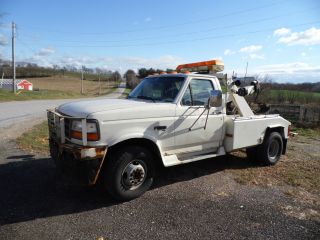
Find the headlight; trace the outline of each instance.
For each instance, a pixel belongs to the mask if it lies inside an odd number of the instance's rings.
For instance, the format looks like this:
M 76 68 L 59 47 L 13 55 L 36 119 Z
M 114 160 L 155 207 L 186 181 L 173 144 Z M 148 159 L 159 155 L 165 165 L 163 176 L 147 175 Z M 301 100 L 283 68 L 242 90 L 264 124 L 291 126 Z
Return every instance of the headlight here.
M 98 141 L 100 137 L 99 135 L 98 126 L 97 122 L 94 120 L 87 120 L 86 126 L 87 130 L 87 140 L 90 141 Z M 71 137 L 77 139 L 81 139 L 83 138 L 82 133 L 82 121 L 78 120 L 74 120 L 72 121 L 71 130 Z

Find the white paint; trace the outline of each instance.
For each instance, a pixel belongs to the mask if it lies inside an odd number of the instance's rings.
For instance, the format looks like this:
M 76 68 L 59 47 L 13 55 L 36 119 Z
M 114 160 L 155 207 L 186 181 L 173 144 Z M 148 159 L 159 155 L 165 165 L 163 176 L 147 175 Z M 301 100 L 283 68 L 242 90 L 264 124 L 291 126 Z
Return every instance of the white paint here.
M 65 104 L 59 107 L 58 111 L 67 115 L 71 116 L 98 120 L 99 124 L 101 140 L 97 142 L 90 142 L 89 140 L 87 145 L 92 147 L 99 146 L 112 146 L 123 141 L 134 138 L 141 138 L 146 139 L 155 143 L 159 150 L 165 167 L 204 159 L 210 157 L 214 157 L 219 156 L 236 149 L 256 145 L 262 142 L 267 127 L 275 127 L 279 126 L 283 127 L 286 134 L 289 122 L 277 115 L 255 116 L 249 107 L 244 98 L 236 96 L 232 96 L 242 113 L 242 117 L 238 117 L 226 115 L 224 105 L 217 108 L 211 108 L 208 117 L 208 124 L 204 130 L 206 115 L 205 113 L 189 132 L 189 129 L 204 108 L 195 108 L 181 105 L 181 100 L 190 81 L 194 78 L 202 78 L 212 81 L 214 88 L 218 90 L 222 90 L 217 78 L 211 75 L 187 74 L 178 74 L 186 78 L 184 84 L 174 102 L 167 103 L 138 100 L 116 99 L 104 99 L 88 101 L 81 101 Z M 166 126 L 166 130 L 156 130 L 156 126 Z M 76 144 L 81 144 L 81 141 L 72 139 L 70 140 Z

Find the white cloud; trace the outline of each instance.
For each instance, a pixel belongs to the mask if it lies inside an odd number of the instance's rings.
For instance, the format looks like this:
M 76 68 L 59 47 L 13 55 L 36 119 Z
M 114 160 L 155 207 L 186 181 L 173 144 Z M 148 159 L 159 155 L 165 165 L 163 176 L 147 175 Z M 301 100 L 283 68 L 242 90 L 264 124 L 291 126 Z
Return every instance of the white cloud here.
M 302 52 L 301 55 L 303 57 L 305 57 L 307 54 L 304 52 Z
M 103 64 L 103 67 L 109 69 L 114 70 L 123 69 L 121 70 L 131 69 L 135 70 L 139 68 L 145 67 L 146 68 L 156 68 L 160 69 L 175 68 L 180 64 L 186 62 L 186 61 L 179 57 L 174 56 L 170 55 L 165 55 L 160 57 L 152 58 L 135 57 L 131 56 L 115 57 L 110 57 L 102 59 L 101 60 L 101 64 Z
M 152 18 L 150 17 L 146 17 L 145 20 L 145 22 L 151 22 L 152 20 Z
M 259 54 L 251 53 L 253 54 L 249 54 L 249 58 L 252 59 L 264 59 L 264 55 L 260 54 Z
M 320 29 L 318 28 L 313 27 L 304 31 L 298 32 L 291 32 L 285 35 L 281 35 L 278 41 L 279 43 L 283 43 L 289 45 L 289 46 L 294 45 L 304 45 L 306 46 L 311 45 L 315 45 L 320 44 Z
M 6 36 L 1 34 L 0 35 L 0 46 L 4 46 L 8 44 L 8 40 Z
M 174 69 L 180 64 L 187 62 L 189 62 L 179 57 L 171 55 L 166 55 L 153 58 L 148 58 L 131 56 L 109 57 L 83 56 L 76 57 L 72 56 L 65 56 L 54 59 L 38 55 L 34 55 L 33 57 L 19 60 L 23 61 L 35 63 L 41 66 L 52 66 L 55 64 L 62 66 L 67 66 L 65 65 L 73 66 L 80 69 L 84 65 L 87 67 L 92 68 L 99 67 L 108 70 L 115 70 L 119 71 L 123 73 L 127 70 L 130 69 L 136 70 L 143 67 L 148 68 L 155 68 L 164 70 L 168 68 Z
M 292 62 L 294 63 L 277 64 L 260 66 L 257 70 L 264 73 L 275 74 L 293 74 L 310 73 L 319 74 L 320 77 L 320 65 L 317 66 L 302 62 Z
M 84 57 L 79 57 L 63 56 L 65 57 L 61 57 L 58 61 L 63 65 L 69 65 L 73 66 L 77 68 L 81 68 L 82 66 L 91 67 L 98 67 L 100 60 L 99 58 L 95 57 L 86 56 Z
M 251 46 L 247 46 L 240 49 L 239 52 L 246 53 L 252 53 L 260 50 L 264 47 L 261 45 L 249 45 Z
M 51 48 L 42 48 L 38 53 L 39 56 L 47 56 L 52 54 L 55 53 L 55 49 Z
M 259 66 L 256 70 L 256 74 L 257 73 L 262 76 L 268 75 L 274 80 L 278 82 L 289 82 L 293 83 L 304 82 L 319 82 L 320 78 L 320 65 L 313 65 L 308 63 L 302 62 L 294 62 L 290 63 L 278 64 Z
M 235 54 L 235 52 L 229 49 L 226 49 L 224 52 L 225 57 L 226 56 Z
M 278 28 L 280 29 L 276 29 L 273 34 L 276 36 L 283 36 L 288 35 L 291 31 L 290 29 L 286 28 Z

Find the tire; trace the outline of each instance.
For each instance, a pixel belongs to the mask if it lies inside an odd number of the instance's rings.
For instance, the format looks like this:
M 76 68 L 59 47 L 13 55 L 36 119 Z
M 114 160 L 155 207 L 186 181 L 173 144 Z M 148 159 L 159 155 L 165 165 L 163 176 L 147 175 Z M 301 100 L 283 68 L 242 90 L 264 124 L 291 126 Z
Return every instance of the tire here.
M 258 157 L 262 164 L 267 165 L 275 165 L 279 160 L 281 156 L 283 149 L 283 140 L 281 135 L 277 132 L 270 132 L 265 138 L 263 143 L 259 146 L 258 151 Z
M 104 183 L 107 190 L 113 198 L 122 201 L 128 201 L 132 199 L 136 198 L 144 194 L 151 186 L 153 182 L 155 173 L 154 157 L 149 150 L 143 147 L 139 146 L 129 146 L 118 149 L 116 152 L 112 153 L 106 165 L 105 172 Z

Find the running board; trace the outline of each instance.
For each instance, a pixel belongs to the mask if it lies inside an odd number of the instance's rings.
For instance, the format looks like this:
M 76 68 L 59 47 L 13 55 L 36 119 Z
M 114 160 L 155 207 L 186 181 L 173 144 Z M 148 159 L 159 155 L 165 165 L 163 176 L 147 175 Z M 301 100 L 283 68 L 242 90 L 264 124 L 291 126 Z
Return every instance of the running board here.
M 221 156 L 226 154 L 224 147 L 220 147 L 216 153 L 211 153 L 193 156 L 188 158 L 182 158 L 178 159 L 177 155 L 174 154 L 162 157 L 165 168 L 166 167 L 188 163 L 215 157 Z

